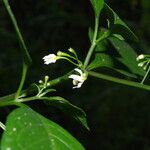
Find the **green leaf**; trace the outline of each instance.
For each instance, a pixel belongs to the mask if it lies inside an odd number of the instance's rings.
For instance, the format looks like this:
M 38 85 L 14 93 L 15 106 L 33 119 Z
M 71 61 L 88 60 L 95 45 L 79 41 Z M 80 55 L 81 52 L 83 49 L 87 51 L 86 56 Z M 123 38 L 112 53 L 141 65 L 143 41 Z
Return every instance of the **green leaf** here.
M 128 44 L 124 41 L 119 40 L 118 38 L 113 37 L 109 38 L 109 39 L 111 43 L 118 52 L 119 53 L 121 57 L 118 57 L 117 59 L 126 66 L 128 67 L 128 68 L 131 72 L 140 76 L 144 76 L 145 72 L 144 70 L 139 67 L 138 66 L 138 62 L 136 60 L 137 55 L 133 48 Z
M 70 134 L 65 130 L 57 124 L 47 119 L 31 109 L 26 107 L 22 107 L 15 110 L 8 116 L 6 124 L 6 130 L 3 134 L 1 142 L 1 146 L 0 149 L 3 150 L 54 150 L 84 150 L 83 146 Z
M 68 115 L 69 115 L 79 122 L 82 125 L 88 130 L 90 130 L 87 123 L 86 117 L 86 113 L 80 108 L 72 104 L 68 101 L 61 97 L 57 96 L 49 97 L 45 97 L 47 96 L 43 97 L 34 96 L 32 97 L 25 98 L 21 98 L 17 101 L 19 102 L 14 101 L 14 99 L 8 99 L 4 97 L 4 99 L 1 99 L 0 103 L 0 107 L 12 105 L 22 106 L 23 104 L 24 106 L 23 102 L 33 101 L 37 100 L 41 100 L 45 101 L 48 105 L 54 106 L 58 108 Z M 12 94 L 11 96 L 13 96 Z M 9 98 L 9 96 L 7 97 Z
M 101 67 L 105 67 L 115 71 L 115 72 L 129 77 L 136 78 L 138 77 L 134 74 L 129 71 L 131 70 L 126 69 L 125 71 L 122 67 L 123 63 L 119 60 L 119 62 L 116 57 L 108 55 L 107 52 L 108 51 L 110 47 L 109 46 L 110 44 L 108 40 L 106 39 L 102 41 L 97 44 L 95 50 L 95 56 L 94 60 L 90 63 L 87 69 L 90 70 L 94 70 Z M 91 39 L 93 35 L 93 31 L 90 27 L 89 32 L 89 38 Z M 117 35 L 112 35 L 116 37 L 117 36 L 117 38 L 123 40 L 120 35 L 119 35 L 115 34 Z M 99 32 L 98 37 L 103 33 L 100 34 Z M 104 31 L 105 31 L 105 29 L 101 30 Z
M 87 69 L 90 70 L 94 70 L 101 67 L 105 67 L 115 71 L 117 73 L 122 74 L 129 77 L 136 78 L 136 75 L 132 74 L 125 70 L 122 70 L 122 68 L 117 68 L 115 64 L 117 63 L 115 59 L 107 54 L 101 53 L 96 53 L 95 59 L 94 59 L 88 67 Z
M 80 122 L 82 126 L 83 125 L 87 130 L 89 130 L 88 123 L 87 125 L 86 115 L 84 111 L 80 108 L 70 103 L 70 102 L 63 98 L 58 96 L 55 96 L 51 97 L 45 97 L 37 98 L 37 100 L 45 100 L 47 104 L 50 104 L 48 105 L 54 106 L 58 108 L 68 115 L 69 115 L 75 119 L 76 120 Z
M 113 68 L 114 65 L 113 60 L 109 55 L 102 53 L 96 53 L 95 58 L 91 63 L 90 65 L 89 63 L 88 70 L 92 70 L 100 67 L 108 67 Z
M 114 34 L 119 34 L 126 39 L 129 39 L 134 41 L 137 42 L 138 40 L 137 36 L 133 33 L 130 29 L 120 18 L 113 10 L 114 9 L 111 9 L 105 2 L 104 9 L 105 13 L 109 23 L 109 27 L 113 35 Z
M 112 34 L 120 34 L 124 39 L 128 39 L 136 42 L 138 41 L 138 39 L 135 35 L 129 28 L 119 24 L 115 24 L 114 27 L 113 26 L 111 30 Z
M 94 10 L 96 17 L 99 17 L 101 11 L 104 5 L 104 0 L 90 0 Z
M 25 98 L 19 99 L 20 104 L 21 103 L 30 101 L 41 100 L 42 100 L 46 102 L 46 104 L 57 107 L 58 108 L 68 115 L 69 115 L 78 121 L 88 130 L 89 130 L 88 123 L 87 125 L 86 115 L 84 111 L 80 108 L 70 103 L 70 102 L 63 98 L 59 96 L 55 96 L 47 97 L 46 96 L 42 97 L 36 96 L 34 96 L 32 97 Z

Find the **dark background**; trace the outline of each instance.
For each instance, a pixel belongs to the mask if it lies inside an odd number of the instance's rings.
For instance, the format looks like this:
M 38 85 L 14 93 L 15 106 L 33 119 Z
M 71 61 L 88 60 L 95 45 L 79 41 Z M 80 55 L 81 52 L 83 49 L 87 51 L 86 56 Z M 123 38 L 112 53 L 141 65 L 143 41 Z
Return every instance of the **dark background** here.
M 71 81 L 68 81 L 64 84 L 57 87 L 57 94 L 67 99 L 78 106 L 84 109 L 87 114 L 88 123 L 92 131 L 88 132 L 76 122 L 65 115 L 60 111 L 52 107 L 47 106 L 40 102 L 34 103 L 30 103 L 31 107 L 48 118 L 53 120 L 61 125 L 69 131 L 84 145 L 86 149 L 93 150 L 125 150 L 129 149 L 149 150 L 150 148 L 150 98 L 150 93 L 143 90 L 116 84 L 109 82 L 89 77 L 81 89 L 73 90 Z M 12 0 L 10 2 L 27 45 L 33 60 L 33 64 L 29 71 L 25 88 L 47 75 L 49 75 L 51 79 L 62 75 L 75 67 L 65 62 L 59 62 L 54 65 L 45 66 L 43 63 L 42 57 L 48 54 L 57 52 L 58 50 L 65 51 L 70 47 L 74 48 L 77 52 L 82 61 L 85 56 L 89 46 L 88 31 L 88 27 L 93 24 L 93 12 L 89 0 L 43 0 L 45 1 L 28 0 L 24 1 Z M 15 92 L 18 86 L 21 74 L 21 69 L 22 59 L 15 33 L 8 15 L 1 0 L 0 3 L 0 96 L 2 96 Z M 107 2 L 133 30 L 140 39 L 136 50 L 144 53 L 149 53 L 150 43 L 149 45 L 150 31 L 150 2 L 147 0 L 107 0 Z M 0 119 L 5 121 L 6 117 L 13 108 L 10 107 L 0 109 Z

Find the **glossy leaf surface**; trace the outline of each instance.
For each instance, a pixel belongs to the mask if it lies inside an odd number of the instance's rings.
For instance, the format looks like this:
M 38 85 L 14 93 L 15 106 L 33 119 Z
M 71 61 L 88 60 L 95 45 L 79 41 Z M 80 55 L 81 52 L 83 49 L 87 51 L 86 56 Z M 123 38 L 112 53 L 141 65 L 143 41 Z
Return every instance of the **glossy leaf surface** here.
M 27 107 L 23 107 L 15 110 L 8 116 L 6 126 L 6 130 L 3 135 L 1 143 L 1 150 L 78 150 L 82 150 L 84 149 L 82 145 L 71 135 L 65 130 L 61 127 L 55 123 L 47 119 L 31 109 Z

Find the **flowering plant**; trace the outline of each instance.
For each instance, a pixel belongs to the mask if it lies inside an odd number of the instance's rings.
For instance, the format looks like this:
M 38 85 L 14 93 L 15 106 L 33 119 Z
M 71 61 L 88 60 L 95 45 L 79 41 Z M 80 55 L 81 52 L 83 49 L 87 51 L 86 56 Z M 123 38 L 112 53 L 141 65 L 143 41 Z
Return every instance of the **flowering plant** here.
M 81 61 L 77 53 L 73 48 L 69 48 L 67 52 L 58 51 L 56 54 L 51 53 L 43 57 L 44 64 L 49 65 L 55 65 L 56 61 L 65 60 L 74 66 L 71 71 L 58 78 L 51 80 L 49 76 L 45 75 L 43 80 L 39 80 L 39 82 L 33 84 L 25 90 L 23 90 L 28 70 L 32 62 L 31 56 L 30 56 L 14 15 L 8 2 L 8 0 L 3 0 L 4 4 L 12 22 L 19 42 L 23 58 L 22 77 L 18 88 L 15 93 L 0 98 L 0 107 L 15 105 L 19 107 L 13 111 L 7 118 L 6 125 L 0 121 L 0 126 L 4 131 L 1 142 L 0 148 L 3 150 L 19 150 L 20 148 L 31 149 L 65 149 L 79 150 L 84 148 L 71 134 L 55 123 L 49 120 L 30 108 L 26 103 L 26 102 L 38 100 L 46 102 L 47 104 L 58 108 L 76 120 L 88 130 L 90 130 L 86 119 L 86 113 L 80 108 L 74 105 L 65 99 L 52 93 L 56 91 L 55 86 L 67 80 L 72 79 L 73 86 L 71 85 L 74 90 L 80 89 L 85 85 L 84 83 L 88 80 L 89 76 L 109 81 L 150 91 L 150 86 L 145 83 L 150 70 L 150 55 L 137 55 L 133 48 L 124 40 L 129 39 L 137 42 L 137 38 L 135 35 L 130 29 L 108 5 L 102 0 L 90 0 L 92 6 L 94 10 L 95 18 L 95 24 L 94 28 L 90 27 L 89 30 L 89 34 L 90 46 L 85 57 L 84 61 Z M 106 43 L 109 43 L 116 51 L 120 57 L 116 56 L 112 56 L 107 53 Z M 115 72 L 118 75 L 122 74 L 123 78 L 114 76 L 112 74 L 102 73 L 101 68 L 108 69 Z M 107 25 L 103 27 L 101 27 L 99 22 L 100 18 L 100 14 L 105 14 Z M 123 65 L 129 69 L 124 69 L 121 67 L 117 67 Z

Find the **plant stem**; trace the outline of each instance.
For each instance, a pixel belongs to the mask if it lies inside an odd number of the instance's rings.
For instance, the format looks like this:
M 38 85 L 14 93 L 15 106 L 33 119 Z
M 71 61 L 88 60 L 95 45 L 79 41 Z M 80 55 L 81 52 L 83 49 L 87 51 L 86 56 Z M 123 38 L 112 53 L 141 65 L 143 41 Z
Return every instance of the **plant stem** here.
M 4 130 L 6 130 L 6 126 L 1 122 L 0 123 L 0 127 Z
M 16 93 L 15 93 L 1 97 L 0 98 L 0 107 L 4 106 L 9 105 L 9 102 L 12 106 L 14 104 L 15 106 L 15 100 L 16 100 L 15 96 L 16 98 Z M 71 71 L 62 76 L 59 77 L 48 82 L 50 85 L 49 87 L 52 87 L 65 81 L 66 80 L 68 80 L 68 77 L 71 73 L 72 75 L 73 70 L 71 70 Z M 30 95 L 36 94 L 37 88 L 38 87 L 34 87 L 32 88 L 31 89 L 29 88 L 25 90 L 21 91 L 20 90 L 21 94 L 26 94 L 26 93 Z
M 102 73 L 98 73 L 91 71 L 89 71 L 89 75 L 91 75 L 91 76 L 99 78 L 110 81 L 121 84 L 130 86 L 139 88 L 144 89 L 150 91 L 150 86 L 146 85 L 142 85 L 141 83 L 130 81 L 122 79 L 121 79 L 107 75 L 101 74 Z
M 8 101 L 1 101 L 0 103 L 0 107 L 12 106 L 16 106 L 20 107 L 27 106 L 25 104 L 17 102 L 14 102 L 13 98 L 12 100 Z
M 16 93 L 15 98 L 18 98 L 19 96 L 25 81 L 26 76 L 28 68 L 28 67 L 31 63 L 32 62 L 31 58 L 29 54 L 26 46 L 21 33 L 18 26 L 16 19 L 13 13 L 9 4 L 8 0 L 3 0 L 4 4 L 9 15 L 13 25 L 16 32 L 17 37 L 20 45 L 21 50 L 23 54 L 23 68 L 22 75 L 19 87 Z
M 19 87 L 16 93 L 15 98 L 16 99 L 19 97 L 23 87 L 25 81 L 28 68 L 28 66 L 24 63 L 23 62 L 22 75 Z
M 73 61 L 68 58 L 60 56 L 60 58 L 68 61 L 74 65 L 77 66 L 79 65 L 73 62 Z
M 91 57 L 96 45 L 96 40 L 98 32 L 99 22 L 99 17 L 95 17 L 95 25 L 94 34 L 91 46 L 89 49 L 88 53 L 84 62 L 84 68 L 86 68 L 89 63 Z
M 141 84 L 143 84 L 147 77 L 150 71 L 150 65 L 146 73 L 141 82 Z M 150 62 L 149 61 L 149 63 L 150 63 Z
M 22 35 L 20 31 L 16 20 L 14 15 L 8 2 L 8 0 L 3 0 L 5 6 L 12 22 L 15 30 L 16 32 L 17 37 L 20 45 L 20 47 L 22 51 L 24 60 L 26 64 L 30 65 L 32 61 L 27 49 L 27 48 L 23 39 Z

